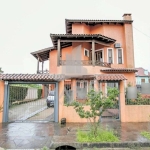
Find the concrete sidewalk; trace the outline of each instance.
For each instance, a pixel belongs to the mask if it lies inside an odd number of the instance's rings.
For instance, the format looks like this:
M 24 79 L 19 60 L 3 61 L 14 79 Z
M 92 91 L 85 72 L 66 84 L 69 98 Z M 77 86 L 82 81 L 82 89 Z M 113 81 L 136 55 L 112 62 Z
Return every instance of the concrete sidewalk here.
M 57 123 L 50 122 L 52 123 L 10 123 L 0 124 L 0 147 L 8 149 L 39 149 L 45 147 L 45 146 L 49 148 L 54 147 L 54 143 L 56 145 L 67 144 L 76 143 L 77 145 L 76 136 L 76 132 L 78 128 L 84 129 L 86 125 L 87 124 L 75 123 L 67 123 L 67 124 L 63 126 Z M 121 123 L 118 121 L 111 120 L 113 121 L 103 121 L 102 124 L 105 127 L 109 128 L 114 129 L 116 133 L 119 137 L 121 143 L 133 142 L 140 143 L 150 143 L 150 141 L 140 135 L 141 130 L 142 131 L 150 131 L 150 124 L 148 123 Z M 68 131 L 68 127 L 69 129 L 71 131 Z

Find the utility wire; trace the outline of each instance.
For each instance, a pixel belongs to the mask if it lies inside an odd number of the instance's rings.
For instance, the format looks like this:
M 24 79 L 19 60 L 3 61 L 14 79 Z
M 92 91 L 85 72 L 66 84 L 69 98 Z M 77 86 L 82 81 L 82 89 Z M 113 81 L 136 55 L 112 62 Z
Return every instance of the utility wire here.
M 150 38 L 150 36 L 144 33 L 138 29 L 133 26 L 133 28 L 140 32 L 141 33 L 149 38 Z

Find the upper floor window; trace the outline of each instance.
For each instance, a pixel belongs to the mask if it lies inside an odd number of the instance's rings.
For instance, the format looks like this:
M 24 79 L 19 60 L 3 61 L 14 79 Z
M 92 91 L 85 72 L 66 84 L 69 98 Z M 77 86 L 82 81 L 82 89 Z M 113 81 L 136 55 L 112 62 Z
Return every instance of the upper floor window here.
M 89 50 L 88 49 L 84 49 L 84 56 L 90 57 L 89 56 Z
M 103 57 L 103 50 L 96 50 L 95 53 L 96 61 L 104 62 Z
M 117 57 L 118 62 L 117 60 L 118 64 L 123 64 L 123 51 L 120 47 L 118 50 L 117 48 L 117 55 L 118 59 Z
M 108 49 L 107 53 L 108 51 L 108 63 L 111 63 L 112 65 L 113 61 L 113 49 Z

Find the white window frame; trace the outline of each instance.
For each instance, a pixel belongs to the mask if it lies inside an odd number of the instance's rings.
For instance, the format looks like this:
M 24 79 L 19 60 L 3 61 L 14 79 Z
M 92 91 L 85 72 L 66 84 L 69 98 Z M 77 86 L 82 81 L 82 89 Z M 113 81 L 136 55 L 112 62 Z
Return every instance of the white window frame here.
M 124 64 L 124 57 L 123 52 L 123 48 L 118 48 L 116 49 L 117 57 L 117 64 L 119 64 L 118 59 L 118 50 L 121 49 L 122 53 L 122 63 L 120 64 Z
M 89 84 L 88 86 L 88 80 L 78 80 L 75 82 L 79 82 L 81 84 L 82 81 L 84 86 L 84 82 L 86 82 L 87 84 L 87 91 L 88 93 Z M 80 88 L 82 88 L 81 86 Z M 77 83 L 76 84 L 77 86 Z
M 112 54 L 113 60 L 112 58 L 113 62 L 112 64 L 114 64 L 114 49 L 112 48 L 107 48 L 107 61 L 109 64 L 108 53 L 108 49 L 111 49 L 112 50 Z
M 84 56 L 89 57 L 89 50 L 84 48 Z M 85 51 L 87 51 L 88 56 L 85 55 Z
M 94 51 L 96 52 L 95 53 L 98 51 L 102 51 L 102 55 L 103 61 L 104 63 L 104 49 L 98 49 Z M 96 55 L 95 54 L 95 56 L 96 56 Z

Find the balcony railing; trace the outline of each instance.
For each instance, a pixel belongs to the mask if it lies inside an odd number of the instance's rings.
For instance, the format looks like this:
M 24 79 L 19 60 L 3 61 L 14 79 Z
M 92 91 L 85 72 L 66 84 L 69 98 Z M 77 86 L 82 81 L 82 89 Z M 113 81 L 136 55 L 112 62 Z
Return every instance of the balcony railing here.
M 67 65 L 65 66 L 77 65 L 75 66 L 79 65 L 86 66 L 91 66 L 92 64 L 92 60 L 60 60 L 60 65 L 64 66 Z M 96 61 L 95 62 L 95 66 L 99 66 L 111 68 L 111 64 L 106 62 Z
M 44 71 L 40 70 L 36 73 L 39 74 L 49 74 L 49 70 L 42 70 Z

